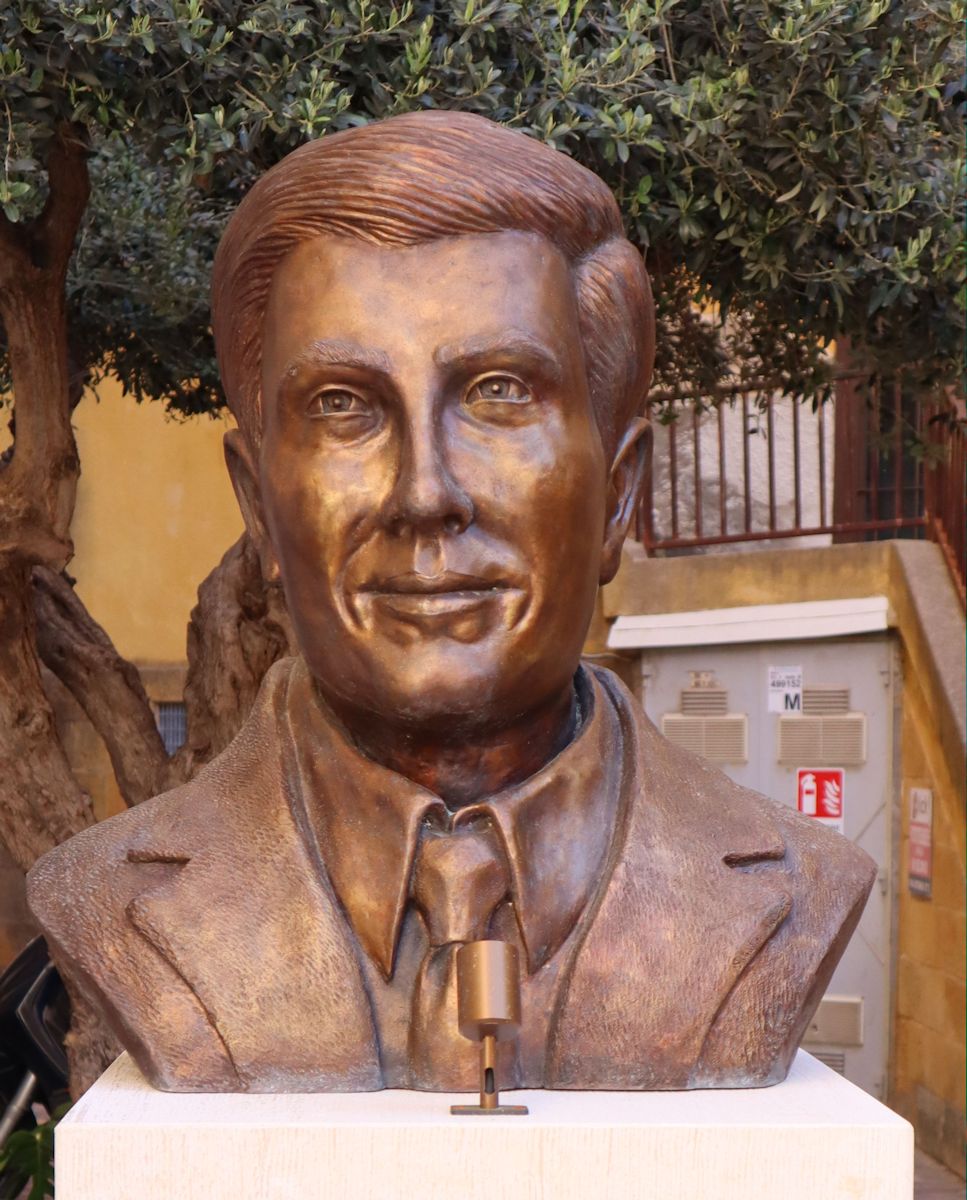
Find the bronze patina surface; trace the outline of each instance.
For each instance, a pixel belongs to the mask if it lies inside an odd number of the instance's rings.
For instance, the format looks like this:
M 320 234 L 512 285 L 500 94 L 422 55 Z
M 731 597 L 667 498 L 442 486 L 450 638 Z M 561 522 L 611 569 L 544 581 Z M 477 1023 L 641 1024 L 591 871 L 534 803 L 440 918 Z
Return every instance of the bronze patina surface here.
M 29 876 L 30 901 L 76 1003 L 99 1006 L 151 1082 L 168 1090 L 477 1090 L 477 1047 L 458 1030 L 456 950 L 485 938 L 510 944 L 521 960 L 519 1037 L 490 1046 L 502 1087 L 650 1089 L 765 1085 L 781 1079 L 861 912 L 875 873 L 871 859 L 845 839 L 746 789 L 662 739 L 614 675 L 579 663 L 598 584 L 613 577 L 639 486 L 649 435 L 643 412 L 653 357 L 653 315 L 647 276 L 604 183 L 563 155 L 477 116 L 423 112 L 328 136 L 297 150 L 255 185 L 229 224 L 216 260 L 212 306 L 223 384 L 240 429 L 227 435 L 227 463 L 267 577 L 281 581 L 302 654 L 271 669 L 249 720 L 231 746 L 188 784 L 79 835 L 41 860 Z

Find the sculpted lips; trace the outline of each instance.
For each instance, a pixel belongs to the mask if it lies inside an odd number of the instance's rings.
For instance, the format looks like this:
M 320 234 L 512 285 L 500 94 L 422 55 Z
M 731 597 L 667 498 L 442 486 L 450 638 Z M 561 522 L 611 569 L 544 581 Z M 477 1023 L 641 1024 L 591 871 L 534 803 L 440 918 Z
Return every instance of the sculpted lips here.
M 360 591 L 361 597 L 372 601 L 380 608 L 405 621 L 422 621 L 466 616 L 500 602 L 521 596 L 521 590 L 512 586 L 494 572 L 471 574 L 447 570 L 431 576 L 417 572 L 403 572 L 369 581 Z
M 483 575 L 467 574 L 454 571 L 445 571 L 431 576 L 415 572 L 406 572 L 387 577 L 361 590 L 398 595 L 438 595 L 452 593 L 494 591 L 507 586 L 504 581 Z

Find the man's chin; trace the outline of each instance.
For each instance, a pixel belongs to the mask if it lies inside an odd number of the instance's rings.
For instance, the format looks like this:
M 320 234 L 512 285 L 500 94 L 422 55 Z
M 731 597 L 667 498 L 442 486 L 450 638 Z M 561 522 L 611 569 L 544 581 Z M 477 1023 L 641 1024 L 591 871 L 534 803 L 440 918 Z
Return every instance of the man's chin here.
M 373 697 L 374 703 L 370 710 L 378 718 L 391 725 L 437 730 L 445 737 L 471 731 L 476 728 L 489 728 L 506 718 L 506 697 L 514 692 L 513 682 L 493 674 L 462 673 L 456 677 L 446 674 L 439 676 L 424 672 L 414 679 L 395 677 L 385 681 L 385 687 Z
M 330 684 L 340 677 L 331 662 L 329 671 L 316 673 L 321 690 L 336 710 L 355 712 L 353 720 L 430 732 L 446 740 L 510 724 L 529 710 L 533 681 L 522 679 L 519 668 L 504 660 L 503 671 L 490 653 L 467 655 L 467 646 L 451 645 L 459 654 L 416 655 L 397 652 L 395 658 L 372 662 L 360 686 L 336 696 Z

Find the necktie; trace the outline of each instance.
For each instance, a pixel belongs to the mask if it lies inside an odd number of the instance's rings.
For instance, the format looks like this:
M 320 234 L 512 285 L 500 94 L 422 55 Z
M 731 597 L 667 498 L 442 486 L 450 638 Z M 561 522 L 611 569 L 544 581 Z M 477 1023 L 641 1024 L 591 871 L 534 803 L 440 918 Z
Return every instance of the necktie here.
M 509 882 L 505 859 L 490 825 L 470 829 L 424 836 L 413 876 L 412 897 L 424 920 L 429 943 L 414 986 L 409 1035 L 409 1053 L 413 1087 L 437 1090 L 475 1090 L 477 1083 L 477 1048 L 460 1034 L 457 1023 L 455 954 L 461 944 L 486 937 L 493 912 L 508 895 Z

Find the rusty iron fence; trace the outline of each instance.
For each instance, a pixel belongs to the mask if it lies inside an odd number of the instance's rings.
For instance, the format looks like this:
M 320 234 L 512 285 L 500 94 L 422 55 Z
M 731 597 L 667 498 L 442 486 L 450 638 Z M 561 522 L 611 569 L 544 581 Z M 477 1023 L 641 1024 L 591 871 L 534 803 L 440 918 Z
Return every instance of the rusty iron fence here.
M 810 543 L 868 540 L 890 537 L 925 537 L 939 543 L 964 603 L 965 583 L 967 454 L 962 404 L 929 405 L 905 393 L 899 383 L 880 384 L 870 389 L 862 379 L 845 377 L 838 380 L 835 400 L 815 409 L 789 398 L 742 391 L 707 409 L 684 399 L 655 424 L 655 447 L 636 522 L 636 535 L 650 553 L 684 553 L 705 547 L 796 538 Z

